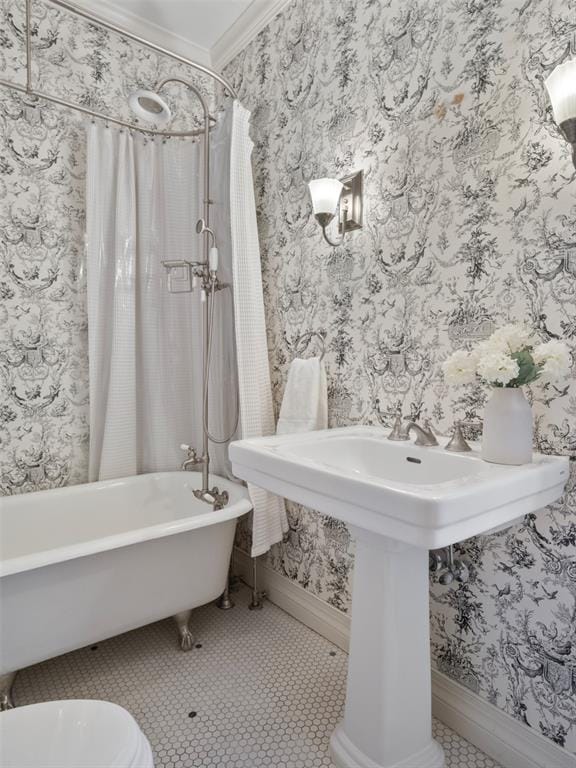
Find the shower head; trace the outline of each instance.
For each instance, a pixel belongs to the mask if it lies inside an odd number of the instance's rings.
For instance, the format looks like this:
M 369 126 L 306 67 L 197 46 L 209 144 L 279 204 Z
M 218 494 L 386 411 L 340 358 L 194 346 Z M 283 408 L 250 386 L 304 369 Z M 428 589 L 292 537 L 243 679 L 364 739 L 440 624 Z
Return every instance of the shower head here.
M 140 89 L 129 96 L 129 105 L 136 116 L 145 121 L 155 123 L 160 126 L 166 126 L 170 121 L 172 116 L 171 111 L 167 103 L 156 92 Z

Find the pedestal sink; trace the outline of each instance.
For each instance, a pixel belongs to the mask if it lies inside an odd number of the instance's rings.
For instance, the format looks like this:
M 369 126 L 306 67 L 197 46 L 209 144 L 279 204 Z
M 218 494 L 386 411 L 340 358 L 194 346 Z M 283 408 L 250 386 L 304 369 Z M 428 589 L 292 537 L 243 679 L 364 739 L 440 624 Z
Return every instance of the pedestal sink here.
M 229 447 L 234 474 L 263 488 L 347 523 L 357 543 L 353 587 L 350 657 L 344 719 L 331 737 L 331 754 L 338 768 L 441 768 L 444 764 L 443 750 L 431 737 L 431 698 L 429 632 L 428 549 L 439 548 L 506 525 L 558 499 L 568 479 L 568 459 L 535 454 L 533 464 L 514 467 L 485 463 L 476 449 L 468 454 L 451 454 L 439 447 L 417 447 L 409 442 L 390 442 L 381 428 L 362 426 L 236 441 Z

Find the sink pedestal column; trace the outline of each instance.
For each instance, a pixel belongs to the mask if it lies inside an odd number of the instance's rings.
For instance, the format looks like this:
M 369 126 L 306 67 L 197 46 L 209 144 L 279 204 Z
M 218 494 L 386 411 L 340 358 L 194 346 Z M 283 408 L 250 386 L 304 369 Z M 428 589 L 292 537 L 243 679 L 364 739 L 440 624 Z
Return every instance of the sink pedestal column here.
M 353 528 L 352 532 L 357 541 L 353 588 L 351 633 L 347 692 L 344 720 L 335 730 L 331 739 L 332 758 L 338 768 L 442 768 L 445 764 L 443 750 L 431 737 L 431 689 L 429 611 L 428 552 L 363 530 Z

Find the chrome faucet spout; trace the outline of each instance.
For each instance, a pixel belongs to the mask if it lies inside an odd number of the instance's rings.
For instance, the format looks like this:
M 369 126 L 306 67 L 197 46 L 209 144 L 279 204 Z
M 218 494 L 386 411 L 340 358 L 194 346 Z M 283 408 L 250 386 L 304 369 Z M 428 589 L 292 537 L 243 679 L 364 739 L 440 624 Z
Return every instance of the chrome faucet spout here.
M 409 436 L 412 429 L 417 435 L 415 442 L 415 445 L 422 446 L 437 446 L 438 442 L 428 419 L 426 419 L 422 428 L 417 422 L 410 421 L 406 426 L 406 431 Z
M 179 447 L 187 452 L 187 458 L 182 462 L 181 466 L 181 470 L 186 471 L 191 469 L 199 465 L 202 465 L 206 463 L 206 456 L 199 457 L 195 449 L 188 445 L 183 444 Z

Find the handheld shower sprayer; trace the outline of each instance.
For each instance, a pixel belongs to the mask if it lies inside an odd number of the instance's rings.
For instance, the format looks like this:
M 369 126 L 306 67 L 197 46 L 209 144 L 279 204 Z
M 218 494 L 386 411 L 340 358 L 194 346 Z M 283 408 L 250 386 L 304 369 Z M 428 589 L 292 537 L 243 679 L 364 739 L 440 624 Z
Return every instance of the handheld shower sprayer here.
M 206 233 L 211 237 L 211 245 L 209 250 L 208 265 L 211 273 L 216 273 L 218 266 L 219 254 L 214 233 L 213 230 L 208 227 L 204 219 L 200 218 L 196 225 L 196 233 L 200 235 Z
M 199 235 L 207 232 L 211 237 L 212 246 L 216 245 L 215 244 L 215 236 L 213 230 L 206 225 L 206 221 L 202 218 L 197 220 L 196 229 L 196 233 Z

